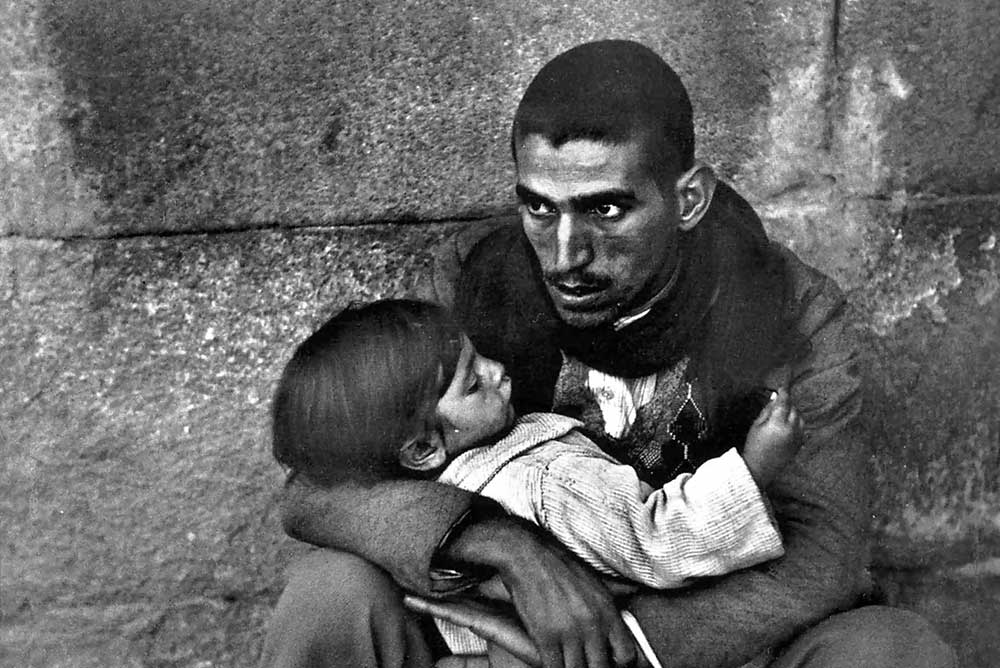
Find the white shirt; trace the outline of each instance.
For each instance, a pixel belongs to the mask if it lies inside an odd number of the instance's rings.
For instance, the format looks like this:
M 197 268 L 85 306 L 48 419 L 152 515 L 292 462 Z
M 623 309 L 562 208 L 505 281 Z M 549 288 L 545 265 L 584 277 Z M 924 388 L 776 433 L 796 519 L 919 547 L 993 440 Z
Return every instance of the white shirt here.
M 592 393 L 601 410 L 605 431 L 610 437 L 619 438 L 625 436 L 636 418 L 638 409 L 648 403 L 653 397 L 656 387 L 657 374 L 634 379 L 624 379 L 588 367 L 587 387 Z

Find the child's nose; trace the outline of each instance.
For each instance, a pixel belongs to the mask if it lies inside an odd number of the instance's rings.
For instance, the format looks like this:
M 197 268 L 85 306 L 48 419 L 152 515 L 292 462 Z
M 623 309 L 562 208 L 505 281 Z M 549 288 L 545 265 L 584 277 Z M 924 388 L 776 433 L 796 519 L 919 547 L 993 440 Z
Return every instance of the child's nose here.
M 480 359 L 479 372 L 482 377 L 488 379 L 491 383 L 495 384 L 499 383 L 505 374 L 505 368 L 503 364 L 489 358 L 481 357 Z

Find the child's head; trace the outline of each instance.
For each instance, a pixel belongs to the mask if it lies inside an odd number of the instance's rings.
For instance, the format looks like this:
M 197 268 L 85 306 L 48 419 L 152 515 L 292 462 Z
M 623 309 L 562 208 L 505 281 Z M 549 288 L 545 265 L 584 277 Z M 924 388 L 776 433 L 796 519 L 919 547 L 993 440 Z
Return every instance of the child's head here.
M 344 310 L 331 319 L 299 345 L 285 369 L 276 392 L 273 410 L 273 454 L 280 463 L 324 485 L 344 478 L 379 479 L 398 476 L 404 468 L 420 471 L 436 470 L 451 456 L 495 434 L 510 423 L 510 385 L 501 365 L 477 355 L 466 337 L 442 307 L 422 301 L 391 299 Z

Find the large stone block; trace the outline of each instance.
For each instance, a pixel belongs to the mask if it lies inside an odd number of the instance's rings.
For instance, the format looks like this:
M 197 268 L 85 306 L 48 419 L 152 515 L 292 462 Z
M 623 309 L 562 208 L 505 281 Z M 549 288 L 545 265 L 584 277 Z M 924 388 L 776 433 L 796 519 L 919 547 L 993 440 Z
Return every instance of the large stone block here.
M 1000 554 L 1000 396 L 1000 339 L 995 335 L 1000 318 L 1000 249 L 996 243 L 1000 224 L 1000 206 L 995 202 L 969 200 L 962 202 L 912 203 L 903 208 L 892 234 L 871 257 L 866 285 L 854 290 L 869 350 L 879 416 L 873 430 L 878 476 L 876 505 L 879 541 L 878 561 L 898 567 L 935 566 L 983 558 Z
M 891 171 L 888 188 L 940 193 L 994 193 L 1000 185 L 1000 168 L 995 157 L 1000 151 L 1000 74 L 995 64 L 1000 60 L 1000 42 L 995 38 L 1000 28 L 1000 4 L 967 0 L 944 3 L 931 0 L 895 0 L 887 2 L 845 2 L 838 41 L 838 64 L 846 85 L 854 86 L 858 78 L 871 77 L 872 92 L 880 91 L 896 100 L 872 130 L 882 145 L 883 163 Z M 852 117 L 851 109 L 845 109 L 845 117 Z
M 994 335 L 1000 318 L 1000 299 L 979 307 L 967 290 L 940 301 L 949 310 L 948 322 L 934 322 L 933 313 L 925 311 L 897 326 L 890 336 L 868 339 L 876 390 L 873 396 L 879 417 L 872 429 L 877 474 L 875 521 L 878 536 L 877 563 L 898 568 L 939 567 L 1000 555 L 1000 426 L 996 419 L 1000 405 L 996 371 L 1000 366 L 1000 344 Z
M 375 2 L 363 6 L 302 0 L 275 5 L 193 0 L 164 4 L 150 0 L 18 0 L 3 9 L 13 19 L 7 51 L 39 75 L 14 87 L 28 116 L 4 116 L 8 135 L 23 148 L 7 177 L 4 231 L 33 236 L 226 228 L 467 217 L 510 207 L 509 121 L 524 85 L 545 60 L 576 43 L 609 36 L 642 40 L 668 58 L 687 81 L 694 100 L 703 155 L 728 175 L 739 174 L 755 155 L 769 153 L 769 182 L 800 179 L 805 166 L 781 164 L 788 151 L 804 154 L 823 142 L 833 4 L 828 2 L 645 2 L 513 3 Z M 795 114 L 785 110 L 789 96 L 797 96 Z M 772 95 L 771 88 L 785 86 L 790 95 Z
M 275 381 L 293 346 L 320 321 L 350 301 L 406 291 L 428 260 L 426 250 L 445 229 L 440 226 L 348 229 L 290 234 L 276 232 L 103 241 L 48 242 L 4 241 L 5 257 L 19 258 L 0 324 L 0 420 L 4 465 L 0 478 L 5 537 L 0 574 L 4 623 L 15 626 L 47 609 L 63 609 L 89 629 L 106 605 L 141 602 L 151 623 L 180 605 L 209 608 L 274 593 L 293 542 L 282 537 L 273 500 L 283 478 L 269 451 L 269 402 Z
M 36 2 L 6 2 L 0 8 L 0 237 L 16 232 L 36 236 L 66 236 L 94 232 L 94 217 L 100 209 L 95 182 L 75 165 L 73 141 L 65 126 L 66 91 L 53 54 L 43 35 L 42 21 Z

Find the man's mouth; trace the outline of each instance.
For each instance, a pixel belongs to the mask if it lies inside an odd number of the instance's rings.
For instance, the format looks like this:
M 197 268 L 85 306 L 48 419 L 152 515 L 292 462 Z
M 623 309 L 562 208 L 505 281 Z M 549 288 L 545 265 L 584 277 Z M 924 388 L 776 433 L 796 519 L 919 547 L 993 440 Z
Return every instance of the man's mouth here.
M 568 306 L 582 306 L 590 304 L 599 299 L 601 294 L 605 292 L 607 286 L 601 283 L 588 283 L 564 281 L 549 282 L 551 290 L 559 301 Z

